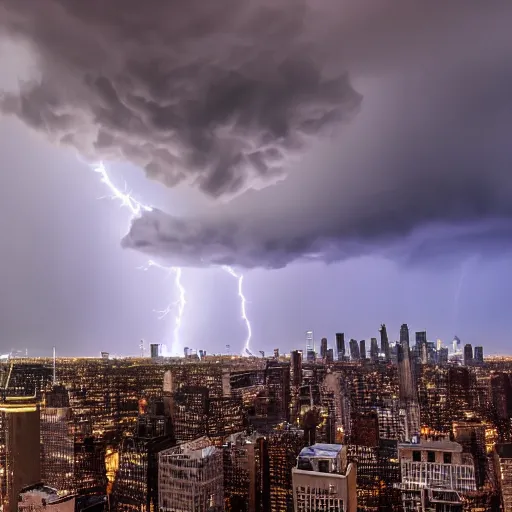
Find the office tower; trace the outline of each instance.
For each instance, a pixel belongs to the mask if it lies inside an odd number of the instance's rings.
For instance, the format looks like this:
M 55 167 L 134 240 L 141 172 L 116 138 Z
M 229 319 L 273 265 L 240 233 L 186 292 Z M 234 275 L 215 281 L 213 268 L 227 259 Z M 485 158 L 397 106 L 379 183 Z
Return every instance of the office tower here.
M 352 423 L 353 433 L 351 437 L 351 443 L 359 446 L 376 447 L 379 443 L 379 433 L 378 414 L 376 411 L 364 412 L 356 412 L 353 413 Z
M 381 351 L 383 354 L 386 361 L 390 361 L 390 350 L 389 343 L 386 326 L 385 324 L 382 324 L 379 330 L 380 334 Z
M 328 348 L 326 354 L 326 362 L 329 363 L 333 363 L 334 361 L 334 352 L 333 348 Z
M 314 335 L 312 330 L 308 330 L 310 331 L 307 331 L 305 336 L 306 346 L 306 353 L 311 350 L 315 352 L 314 339 Z
M 359 353 L 360 353 L 360 357 L 362 360 L 366 360 L 366 355 L 367 357 L 366 350 L 366 345 L 365 340 L 360 340 L 359 344 L 360 348 Z
M 151 358 L 156 358 L 160 357 L 161 353 L 161 348 L 160 344 L 158 344 L 152 343 L 154 344 L 150 344 L 150 350 Z
M 63 386 L 54 386 L 53 390 L 46 394 L 44 405 L 41 409 L 41 469 L 42 481 L 47 485 L 64 493 L 73 493 L 75 489 L 74 442 L 73 421 L 72 412 L 69 402 L 69 394 Z
M 158 480 L 159 510 L 165 512 L 171 512 L 179 510 L 194 512 L 201 512 L 206 511 L 219 512 L 224 510 L 223 465 L 223 454 L 222 450 L 212 445 L 209 438 L 204 437 L 161 451 L 158 456 Z
M 406 324 L 402 324 L 400 330 L 400 342 L 403 346 L 406 343 L 408 347 L 410 346 L 409 331 L 408 325 Z
M 459 353 L 459 349 L 461 342 L 461 340 L 456 336 L 455 336 L 452 342 L 452 346 L 453 352 L 454 354 Z
M 474 363 L 480 365 L 484 364 L 484 360 L 483 347 L 481 346 L 475 346 L 474 351 Z
M 454 440 L 462 446 L 464 451 L 472 455 L 475 467 L 475 477 L 476 485 L 478 489 L 482 488 L 488 479 L 488 461 L 486 451 L 486 424 L 477 420 L 469 420 L 465 421 L 459 421 L 453 422 L 453 432 Z
M 410 440 L 413 436 L 419 432 L 421 423 L 420 424 L 419 408 L 416 384 L 413 375 L 410 355 L 409 340 L 409 330 L 407 324 L 402 324 L 400 331 L 400 342 L 397 346 L 397 358 L 399 382 L 399 394 L 400 406 L 403 412 L 402 416 L 404 421 L 405 435 L 407 440 Z
M 357 512 L 356 465 L 347 462 L 347 447 L 336 444 L 316 444 L 302 449 L 297 459 L 297 466 L 292 469 L 293 499 L 295 512 Z
M 189 347 L 184 347 L 184 357 L 187 358 L 189 357 L 190 351 Z
M 323 359 L 325 359 L 327 354 L 327 338 L 322 338 L 321 341 L 321 346 L 320 351 L 322 360 Z
M 428 362 L 427 334 L 426 331 L 420 331 L 415 333 L 416 346 L 418 351 L 419 359 L 422 364 L 427 364 Z
M 5 414 L 5 436 L 6 466 L 2 486 L 5 486 L 4 507 L 4 512 L 16 512 L 19 493 L 24 488 L 39 483 L 41 479 L 40 460 L 40 411 L 35 396 L 9 397 L 4 396 L 0 405 L 0 412 Z
M 370 351 L 370 357 L 373 363 L 378 361 L 379 354 L 378 343 L 376 338 L 371 338 Z
M 223 451 L 224 495 L 226 512 L 257 512 L 258 508 L 258 497 L 261 493 L 261 482 L 259 477 L 262 469 L 259 465 L 258 448 L 263 437 L 256 433 L 249 435 L 244 432 L 240 432 L 229 437 L 222 447 Z
M 503 512 L 512 512 L 512 443 L 500 443 L 495 445 L 494 456 L 494 464 L 501 497 L 501 503 Z
M 298 350 L 293 350 L 290 355 L 290 385 L 297 387 L 301 386 L 302 382 L 302 352 Z
M 263 512 L 277 512 L 293 510 L 292 470 L 296 463 L 297 457 L 304 446 L 304 431 L 296 429 L 287 429 L 279 431 L 274 431 L 267 437 L 266 450 L 266 455 L 268 459 L 268 502 Z
M 401 443 L 397 446 L 401 472 L 401 485 L 403 510 L 410 511 L 426 512 L 432 510 L 461 510 L 463 503 L 462 499 L 464 494 L 476 491 L 475 471 L 473 460 L 470 454 L 463 453 L 461 445 L 447 439 L 433 440 L 421 439 L 414 443 Z
M 437 364 L 441 366 L 447 365 L 448 363 L 448 358 L 449 354 L 448 349 L 447 347 L 441 347 L 441 348 L 437 350 Z
M 350 357 L 352 361 L 356 361 L 360 360 L 360 347 L 356 339 L 351 339 L 349 343 L 350 353 Z
M 473 349 L 471 344 L 466 344 L 464 347 L 464 353 L 463 351 L 464 357 L 464 366 L 472 366 L 473 364 Z
M 106 468 L 106 442 L 102 439 L 98 439 L 91 435 L 86 436 L 75 439 L 74 467 L 75 467 L 75 490 L 80 494 L 91 492 L 101 493 L 105 493 L 108 482 Z
M 344 333 L 336 333 L 335 337 L 336 339 L 336 345 L 337 357 L 338 361 L 343 361 L 345 358 L 345 342 Z

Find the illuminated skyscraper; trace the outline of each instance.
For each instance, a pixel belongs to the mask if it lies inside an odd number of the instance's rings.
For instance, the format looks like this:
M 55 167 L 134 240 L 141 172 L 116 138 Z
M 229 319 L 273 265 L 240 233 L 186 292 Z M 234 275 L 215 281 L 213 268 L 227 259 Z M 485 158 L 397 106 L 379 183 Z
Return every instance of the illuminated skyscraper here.
M 221 449 L 214 447 L 208 439 L 204 437 L 160 452 L 158 458 L 158 465 L 159 483 L 158 487 L 159 501 L 159 510 L 165 512 L 185 511 L 196 512 L 220 512 L 224 510 L 223 468 L 223 453 Z
M 306 332 L 306 353 L 311 350 L 315 351 L 313 350 L 315 349 L 314 342 L 314 335 L 312 330 Z
M 39 405 L 36 400 L 35 396 L 26 396 L 20 397 L 4 396 L 0 408 L 0 412 L 5 414 L 6 422 L 6 436 L 5 440 L 6 464 L 4 475 L 5 481 L 4 512 L 18 512 L 18 497 L 21 490 L 28 486 L 38 484 L 41 480 L 40 453 L 40 416 Z
M 71 493 L 75 491 L 74 457 L 74 439 L 72 417 L 72 413 L 69 403 L 69 397 L 67 391 L 61 386 L 55 386 L 53 390 L 45 395 L 45 405 L 41 410 L 41 465 L 42 481 L 51 487 L 65 493 Z

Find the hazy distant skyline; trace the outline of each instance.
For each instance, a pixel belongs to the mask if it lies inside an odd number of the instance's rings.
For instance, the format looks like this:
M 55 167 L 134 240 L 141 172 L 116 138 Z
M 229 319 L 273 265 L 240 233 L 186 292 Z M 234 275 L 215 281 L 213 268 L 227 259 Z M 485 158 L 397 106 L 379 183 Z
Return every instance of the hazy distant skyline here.
M 396 339 L 402 322 L 450 345 L 454 335 L 491 353 L 507 350 L 511 325 L 508 311 L 512 296 L 510 264 L 512 232 L 512 154 L 509 143 L 512 121 L 512 36 L 508 26 L 512 5 L 494 2 L 412 4 L 399 1 L 376 4 L 362 0 L 307 2 L 290 14 L 289 0 L 273 2 L 273 12 L 264 11 L 265 0 L 238 7 L 224 17 L 229 0 L 201 9 L 173 12 L 174 35 L 169 39 L 169 4 L 156 0 L 141 13 L 139 3 L 125 2 L 122 17 L 92 1 L 86 14 L 60 0 L 4 1 L 0 13 L 1 90 L 0 147 L 4 157 L 0 177 L 0 205 L 4 260 L 1 269 L 0 345 L 3 351 L 28 348 L 34 354 L 50 354 L 53 344 L 62 355 L 94 355 L 103 350 L 121 354 L 138 354 L 139 339 L 171 345 L 173 317 L 159 321 L 156 312 L 176 300 L 172 281 L 156 270 L 140 271 L 148 257 L 182 267 L 187 297 L 180 344 L 213 352 L 241 349 L 245 335 L 235 280 L 217 267 L 226 263 L 243 273 L 248 315 L 253 325 L 253 351 L 303 347 L 306 329 L 333 342 L 335 331 L 357 339 L 377 337 L 379 324 L 386 323 L 391 339 Z M 97 200 L 109 193 L 83 160 L 104 159 L 114 181 L 157 210 L 130 224 L 130 213 L 110 200 Z M 134 50 L 131 40 L 138 30 L 155 35 Z M 18 78 L 36 78 L 38 86 L 17 86 Z M 180 54 L 165 51 L 179 43 L 183 45 Z M 93 29 L 98 19 L 112 21 Z M 38 55 L 31 57 L 31 44 L 36 44 Z M 266 38 L 257 36 L 264 25 Z

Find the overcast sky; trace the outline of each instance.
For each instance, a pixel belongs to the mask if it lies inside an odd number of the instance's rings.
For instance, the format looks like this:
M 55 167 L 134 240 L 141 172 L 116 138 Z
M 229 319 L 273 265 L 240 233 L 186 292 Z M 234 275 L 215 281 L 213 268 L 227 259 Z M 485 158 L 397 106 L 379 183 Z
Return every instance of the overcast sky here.
M 220 267 L 230 265 L 243 276 L 254 351 L 303 347 L 306 329 L 333 342 L 335 331 L 357 339 L 376 337 L 380 323 L 386 323 L 391 337 L 397 338 L 401 322 L 449 343 L 455 334 L 465 343 L 483 344 L 487 353 L 505 352 L 510 344 L 512 205 L 512 63 L 511 4 L 504 2 L 373 2 L 362 0 L 303 2 L 255 0 L 244 4 L 227 0 L 184 8 L 162 0 L 123 2 L 123 9 L 94 0 L 85 12 L 77 4 L 56 0 L 4 0 L 0 9 L 1 110 L 0 125 L 0 219 L 2 234 L 0 350 L 27 349 L 33 354 L 50 354 L 53 344 L 61 355 L 96 355 L 102 350 L 124 355 L 137 353 L 140 338 L 180 350 L 185 346 L 215 351 L 241 351 L 246 336 L 236 279 Z M 157 312 L 179 299 L 171 276 L 156 268 L 142 269 L 150 258 L 169 266 L 180 266 L 187 300 L 178 340 L 172 339 L 177 306 L 161 321 Z M 154 209 L 135 218 L 115 200 L 88 163 L 103 160 L 114 183 Z

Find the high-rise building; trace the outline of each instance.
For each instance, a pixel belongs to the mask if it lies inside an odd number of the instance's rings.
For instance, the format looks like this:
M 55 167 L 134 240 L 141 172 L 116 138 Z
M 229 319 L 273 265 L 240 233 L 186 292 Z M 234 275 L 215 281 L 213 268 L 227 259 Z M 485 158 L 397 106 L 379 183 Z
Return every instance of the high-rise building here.
M 75 493 L 74 439 L 72 411 L 69 402 L 69 394 L 63 386 L 54 386 L 53 390 L 46 394 L 44 405 L 41 409 L 41 469 L 42 481 L 47 485 L 64 493 Z
M 475 346 L 474 349 L 474 363 L 480 365 L 484 363 L 484 358 L 483 347 L 481 346 Z
M 320 351 L 322 360 L 323 359 L 325 359 L 327 355 L 327 349 L 328 347 L 327 338 L 322 338 L 321 340 L 321 344 Z
M 402 345 L 407 344 L 407 346 L 410 346 L 409 331 L 408 325 L 406 324 L 402 324 L 400 330 L 400 342 Z
M 335 337 L 336 339 L 336 348 L 338 361 L 343 361 L 345 358 L 345 342 L 344 333 L 336 333 Z
M 158 456 L 158 480 L 159 510 L 165 512 L 173 512 L 179 510 L 198 512 L 204 511 L 219 512 L 224 511 L 223 464 L 223 454 L 222 450 L 214 446 L 208 438 L 203 437 L 160 452 Z
M 420 422 L 418 398 L 416 383 L 413 374 L 411 362 L 409 342 L 409 330 L 407 324 L 402 324 L 400 332 L 400 342 L 397 346 L 397 358 L 399 382 L 399 397 L 403 420 L 406 439 L 409 440 L 415 435 L 419 433 L 421 423 Z
M 356 361 L 360 360 L 360 347 L 356 339 L 351 339 L 349 343 L 350 352 L 350 356 L 351 360 Z
M 3 501 L 4 512 L 18 512 L 18 498 L 21 490 L 28 486 L 35 485 L 41 481 L 40 453 L 40 414 L 39 405 L 34 396 L 24 396 L 20 397 L 4 396 L 0 408 L 0 413 L 5 413 L 6 423 L 5 447 L 6 453 L 6 465 L 2 480 L 2 485 L 5 489 L 5 495 Z
M 297 459 L 297 466 L 292 469 L 292 477 L 294 508 L 294 512 L 357 512 L 357 506 L 356 469 L 355 465 L 347 462 L 347 447 L 336 444 L 317 444 L 302 449 Z
M 473 348 L 471 344 L 466 344 L 464 347 L 464 354 L 463 352 L 464 360 L 464 366 L 469 366 L 473 365 Z
M 360 355 L 360 359 L 365 360 L 367 355 L 366 350 L 366 343 L 364 339 L 362 341 L 361 339 L 359 343 L 360 351 L 359 349 Z
M 385 324 L 382 324 L 379 330 L 380 332 L 381 351 L 383 354 L 386 361 L 390 361 L 390 350 L 389 343 L 386 326 Z
M 512 512 L 512 443 L 500 443 L 495 446 L 494 457 L 494 464 L 501 497 L 502 508 L 503 512 Z
M 448 347 L 442 347 L 437 350 L 437 363 L 439 366 L 443 366 L 448 364 L 448 360 L 449 352 Z
M 428 362 L 427 334 L 426 331 L 420 331 L 415 333 L 416 346 L 417 348 L 419 357 L 421 364 L 427 364 Z
M 426 512 L 432 510 L 461 510 L 463 502 L 461 498 L 464 494 L 476 491 L 475 470 L 473 460 L 470 454 L 464 453 L 460 444 L 447 440 L 430 440 L 422 439 L 415 443 L 400 443 L 397 448 L 401 471 L 401 483 L 399 487 L 402 492 L 403 511 L 409 511 Z
M 378 343 L 376 338 L 371 338 L 370 347 L 370 357 L 373 363 L 378 361 L 379 354 Z
M 306 352 L 310 351 L 311 350 L 315 351 L 314 340 L 314 335 L 312 330 L 308 330 L 310 331 L 307 331 L 305 336 L 306 338 Z
M 151 358 L 156 358 L 160 357 L 161 353 L 161 348 L 160 344 L 153 343 L 151 344 L 150 345 L 150 350 Z

